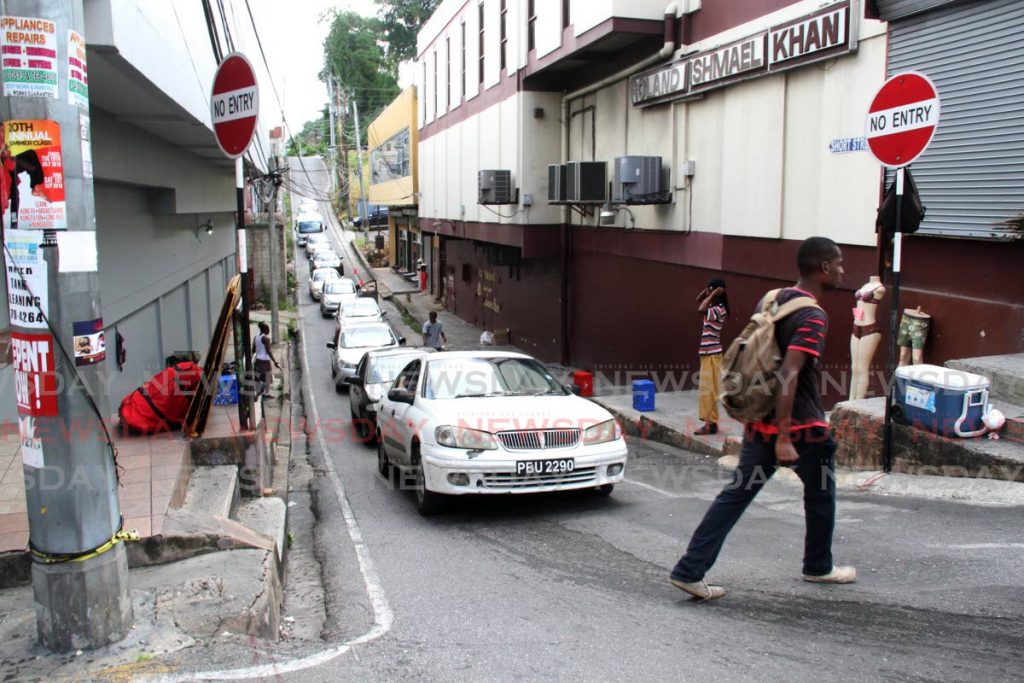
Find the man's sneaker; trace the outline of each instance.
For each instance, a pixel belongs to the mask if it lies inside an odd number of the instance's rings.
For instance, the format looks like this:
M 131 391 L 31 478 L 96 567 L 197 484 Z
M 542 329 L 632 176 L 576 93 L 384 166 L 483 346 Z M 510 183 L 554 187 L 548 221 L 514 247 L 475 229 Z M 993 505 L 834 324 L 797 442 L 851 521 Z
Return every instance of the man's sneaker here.
M 845 584 L 856 582 L 856 569 L 851 566 L 834 566 L 830 572 L 824 575 L 817 575 L 803 574 L 803 581 L 814 583 Z
M 696 599 L 703 601 L 715 600 L 722 597 L 725 593 L 724 589 L 718 586 L 709 585 L 706 581 L 686 582 L 674 578 L 670 578 L 670 583 L 674 586 L 694 597 Z

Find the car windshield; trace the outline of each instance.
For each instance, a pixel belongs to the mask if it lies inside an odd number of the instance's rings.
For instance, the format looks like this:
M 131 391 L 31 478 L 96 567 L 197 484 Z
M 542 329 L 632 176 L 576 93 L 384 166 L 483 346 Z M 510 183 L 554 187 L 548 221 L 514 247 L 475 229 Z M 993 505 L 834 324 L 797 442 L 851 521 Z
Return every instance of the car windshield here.
M 481 357 L 477 358 L 455 358 L 434 360 L 428 364 L 425 387 L 425 397 L 435 399 L 446 399 L 470 397 L 564 395 L 566 391 L 539 362 L 531 358 L 505 357 Z
M 314 272 L 312 278 L 314 282 L 318 282 L 326 280 L 338 279 L 340 276 L 335 269 L 321 269 Z
M 380 315 L 380 310 L 376 303 L 371 299 L 358 299 L 345 305 L 342 311 L 342 317 L 346 318 L 373 317 Z
M 318 233 L 322 231 L 322 223 L 317 220 L 312 220 L 304 221 L 300 220 L 298 223 L 299 234 L 303 234 Z
M 366 373 L 366 382 L 371 384 L 376 383 L 392 383 L 398 375 L 414 356 L 410 355 L 389 355 L 369 360 Z
M 347 294 L 355 292 L 355 287 L 353 281 L 346 279 L 338 279 L 334 281 L 326 283 L 324 289 L 324 294 Z
M 348 328 L 341 336 L 341 344 L 343 348 L 355 348 L 376 347 L 392 345 L 395 343 L 395 338 L 387 327 L 373 326 L 362 327 Z
M 325 250 L 317 252 L 314 258 L 314 261 L 332 261 L 337 259 L 337 255 L 330 251 Z

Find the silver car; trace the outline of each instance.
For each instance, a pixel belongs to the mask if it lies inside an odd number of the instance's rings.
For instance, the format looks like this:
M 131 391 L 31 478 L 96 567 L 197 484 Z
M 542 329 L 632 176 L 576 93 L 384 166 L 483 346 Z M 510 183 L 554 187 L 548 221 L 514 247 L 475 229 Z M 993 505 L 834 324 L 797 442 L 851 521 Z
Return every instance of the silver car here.
M 355 282 L 349 278 L 341 277 L 326 283 L 323 288 L 320 299 L 320 307 L 321 315 L 326 318 L 335 315 L 342 304 L 358 297 L 358 291 Z
M 327 342 L 327 347 L 332 350 L 331 359 L 331 367 L 337 392 L 342 393 L 349 387 L 345 380 L 354 375 L 357 366 L 363 355 L 369 350 L 398 347 L 405 344 L 405 337 L 397 337 L 389 325 L 382 322 L 354 324 L 346 325 L 344 330 L 337 330 L 334 342 Z
M 310 272 L 318 268 L 327 267 L 332 267 L 338 270 L 340 274 L 344 274 L 342 263 L 342 257 L 335 252 L 332 248 L 322 248 L 317 250 L 313 257 L 309 260 Z
M 318 301 L 321 299 L 322 293 L 325 283 L 340 279 L 342 278 L 335 268 L 322 268 L 313 271 L 309 280 L 309 292 L 313 300 Z
M 305 244 L 305 248 L 307 259 L 311 259 L 319 250 L 323 249 L 330 248 L 330 240 L 325 232 L 318 233 L 313 233 L 307 236 Z
M 337 314 L 338 328 L 344 328 L 348 323 L 377 322 L 383 321 L 385 314 L 380 308 L 376 301 L 371 298 L 360 296 L 360 297 L 344 301 L 338 310 Z
M 411 361 L 428 353 L 433 353 L 434 349 L 427 347 L 401 348 L 370 351 L 363 356 L 357 367 L 354 375 L 345 381 L 350 385 L 349 393 L 351 417 L 357 433 L 364 443 L 370 443 L 370 437 L 376 433 L 376 415 L 381 397 L 385 395 L 401 370 Z

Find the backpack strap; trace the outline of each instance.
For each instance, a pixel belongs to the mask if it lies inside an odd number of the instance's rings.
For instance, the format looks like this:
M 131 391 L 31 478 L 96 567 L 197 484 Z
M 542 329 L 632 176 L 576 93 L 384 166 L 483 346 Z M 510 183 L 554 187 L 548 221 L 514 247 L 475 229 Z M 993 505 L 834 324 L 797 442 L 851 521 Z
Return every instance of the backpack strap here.
M 782 289 L 776 289 L 768 291 L 762 300 L 761 313 L 768 313 L 773 305 L 774 305 L 778 296 Z
M 823 309 L 810 297 L 804 296 L 800 296 L 780 306 L 772 314 L 772 322 L 777 322 L 797 311 L 807 308 L 814 308 L 823 312 Z

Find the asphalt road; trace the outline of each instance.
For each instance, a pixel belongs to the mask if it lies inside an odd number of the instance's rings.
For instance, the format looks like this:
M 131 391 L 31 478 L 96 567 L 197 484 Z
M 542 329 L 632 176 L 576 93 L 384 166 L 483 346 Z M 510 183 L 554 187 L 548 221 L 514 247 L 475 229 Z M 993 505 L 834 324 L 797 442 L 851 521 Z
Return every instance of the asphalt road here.
M 322 423 L 325 453 L 345 490 L 345 510 L 328 484 L 321 487 L 317 535 L 329 593 L 327 636 L 336 642 L 371 635 L 322 665 L 272 678 L 306 683 L 345 680 L 779 680 L 1019 680 L 1024 649 L 1024 543 L 1020 508 L 980 507 L 915 499 L 841 493 L 834 549 L 837 562 L 857 565 L 859 583 L 835 587 L 812 585 L 799 581 L 803 526 L 801 490 L 781 481 L 772 481 L 735 529 L 709 579 L 726 587 L 727 597 L 713 603 L 695 603 L 667 583 L 668 574 L 725 476 L 708 459 L 657 444 L 632 440 L 627 479 L 607 500 L 579 494 L 463 500 L 441 517 L 420 518 L 411 492 L 391 490 L 376 473 L 374 449 L 354 441 L 344 425 L 349 413 L 347 397 L 335 394 L 325 344 L 334 329 L 303 290 L 299 296 L 311 394 Z M 375 568 L 369 588 L 357 561 L 356 545 Z M 306 159 L 310 181 L 324 184 L 323 163 Z M 348 525 L 357 525 L 359 545 L 352 542 Z M 381 607 L 394 619 L 380 626 Z

